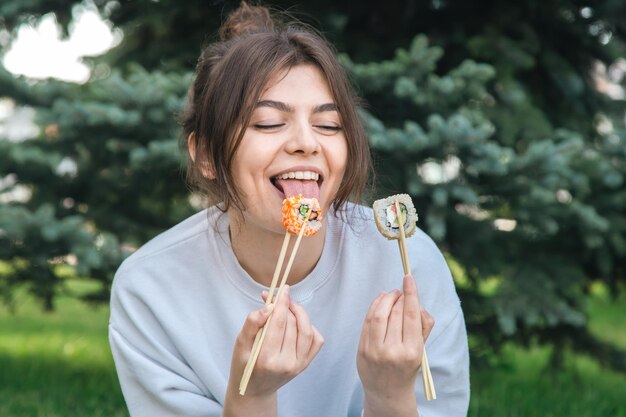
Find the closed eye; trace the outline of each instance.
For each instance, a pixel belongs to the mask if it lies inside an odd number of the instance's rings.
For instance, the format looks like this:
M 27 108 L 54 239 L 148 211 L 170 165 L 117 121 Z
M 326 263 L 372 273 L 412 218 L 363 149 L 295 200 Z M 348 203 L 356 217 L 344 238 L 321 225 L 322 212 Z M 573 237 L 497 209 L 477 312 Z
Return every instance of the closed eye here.
M 340 126 L 330 125 L 317 125 L 313 127 L 330 131 L 340 131 L 344 129 Z
M 257 129 L 263 130 L 267 130 L 279 128 L 285 125 L 286 124 L 254 124 L 253 127 Z

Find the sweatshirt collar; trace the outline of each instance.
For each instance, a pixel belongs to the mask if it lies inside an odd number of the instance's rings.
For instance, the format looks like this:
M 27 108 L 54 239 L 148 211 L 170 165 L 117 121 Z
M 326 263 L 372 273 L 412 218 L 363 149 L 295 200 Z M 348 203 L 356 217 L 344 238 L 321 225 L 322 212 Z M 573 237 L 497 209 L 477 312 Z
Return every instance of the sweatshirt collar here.
M 208 228 L 214 227 L 215 239 L 209 243 L 218 255 L 220 263 L 219 267 L 230 282 L 234 286 L 245 296 L 262 303 L 261 292 L 269 289 L 265 286 L 260 284 L 252 279 L 239 263 L 233 251 L 230 239 L 228 214 L 222 212 L 215 207 L 210 207 L 208 214 Z M 333 211 L 327 216 L 325 241 L 321 256 L 313 270 L 301 281 L 290 287 L 291 298 L 298 303 L 303 305 L 314 296 L 316 290 L 326 283 L 332 276 L 340 259 L 345 225 L 343 221 L 337 217 Z

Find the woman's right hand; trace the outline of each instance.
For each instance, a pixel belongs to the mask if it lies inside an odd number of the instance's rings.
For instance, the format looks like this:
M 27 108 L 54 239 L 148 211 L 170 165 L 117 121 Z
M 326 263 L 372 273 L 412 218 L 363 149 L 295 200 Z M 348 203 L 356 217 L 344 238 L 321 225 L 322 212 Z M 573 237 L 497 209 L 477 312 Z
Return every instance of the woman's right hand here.
M 321 349 L 324 341 L 322 336 L 311 323 L 305 310 L 298 304 L 290 300 L 289 288 L 287 285 L 272 310 L 265 307 L 249 314 L 236 340 L 231 365 L 231 370 L 225 404 L 224 416 L 247 415 L 276 415 L 276 393 L 279 388 L 287 383 L 306 368 Z M 269 319 L 269 323 L 263 344 L 246 391 L 245 396 L 240 396 L 238 388 L 256 336 Z

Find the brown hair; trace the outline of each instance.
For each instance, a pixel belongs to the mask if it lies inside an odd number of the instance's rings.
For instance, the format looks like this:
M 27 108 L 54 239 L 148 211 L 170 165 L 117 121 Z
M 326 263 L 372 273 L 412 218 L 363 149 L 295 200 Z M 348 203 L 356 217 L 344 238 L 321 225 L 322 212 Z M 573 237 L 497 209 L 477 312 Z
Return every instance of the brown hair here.
M 273 18 L 268 9 L 242 2 L 238 9 L 231 13 L 219 31 L 220 40 L 205 47 L 196 66 L 195 80 L 189 90 L 187 107 L 181 117 L 185 146 L 190 135 L 195 135 L 195 158 L 189 158 L 187 174 L 189 183 L 208 196 L 211 202 L 223 202 L 222 210 L 226 210 L 232 205 L 240 210 L 244 209 L 239 190 L 233 182 L 231 172 L 233 160 L 257 102 L 271 77 L 278 72 L 303 64 L 314 64 L 326 78 L 340 115 L 348 147 L 347 163 L 344 177 L 333 203 L 336 210 L 341 209 L 345 202 L 351 199 L 359 200 L 364 192 L 371 170 L 371 162 L 367 138 L 357 111 L 360 101 L 351 87 L 348 77 L 336 58 L 336 52 L 318 32 L 300 23 L 285 24 Z M 210 180 L 205 176 L 209 170 L 214 178 Z

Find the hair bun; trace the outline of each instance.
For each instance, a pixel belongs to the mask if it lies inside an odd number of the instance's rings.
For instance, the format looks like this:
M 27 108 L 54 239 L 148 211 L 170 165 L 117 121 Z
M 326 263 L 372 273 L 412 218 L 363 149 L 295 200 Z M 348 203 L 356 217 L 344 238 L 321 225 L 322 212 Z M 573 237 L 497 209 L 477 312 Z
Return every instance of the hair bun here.
M 240 5 L 237 9 L 230 13 L 228 17 L 219 30 L 220 40 L 225 41 L 244 34 L 248 34 L 273 30 L 275 25 L 270 12 L 267 8 L 260 6 L 255 6 L 249 5 L 246 1 L 242 1 Z

